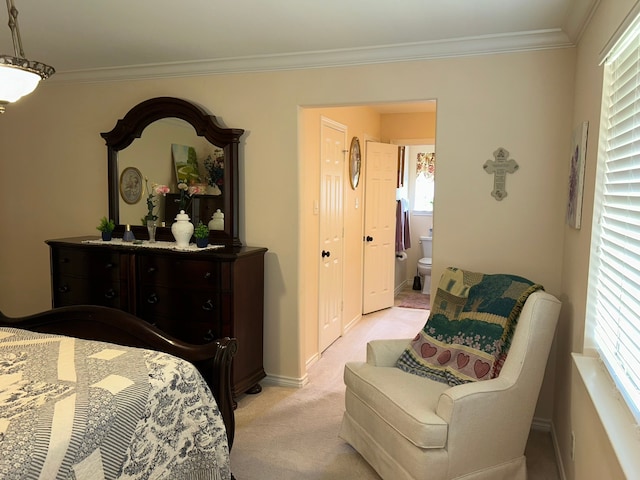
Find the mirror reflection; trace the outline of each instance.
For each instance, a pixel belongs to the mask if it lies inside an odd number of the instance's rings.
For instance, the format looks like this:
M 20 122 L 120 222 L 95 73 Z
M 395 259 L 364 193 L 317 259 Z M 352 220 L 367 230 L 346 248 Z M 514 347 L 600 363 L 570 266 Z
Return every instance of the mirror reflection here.
M 213 145 L 202 136 L 198 136 L 192 125 L 181 119 L 172 117 L 157 120 L 144 129 L 141 137 L 119 152 L 118 161 L 118 176 L 120 184 L 119 209 L 119 224 L 146 225 L 146 217 L 151 214 L 156 216 L 158 225 L 170 226 L 179 210 L 181 193 L 177 183 L 182 183 L 186 185 L 185 193 L 190 194 L 185 200 L 186 210 L 195 226 L 200 221 L 207 225 L 217 210 L 224 212 L 225 208 L 222 193 L 224 174 L 224 154 L 222 149 Z M 131 196 L 126 194 L 128 185 L 141 180 L 141 194 L 132 202 Z M 136 170 L 140 178 L 136 178 Z
M 209 230 L 209 242 L 214 243 L 242 247 L 238 234 L 238 151 L 243 129 L 221 127 L 214 116 L 198 105 L 174 97 L 157 97 L 142 102 L 135 106 L 108 132 L 100 133 L 107 144 L 109 216 L 116 224 L 115 235 L 125 234 L 127 224 L 138 239 L 149 238 L 147 217 L 152 217 L 157 225 L 156 239 L 172 241 L 173 237 L 169 227 L 178 213 L 183 200 L 189 205 L 184 208 L 192 223 L 201 222 L 217 226 Z M 183 198 L 186 192 L 190 198 Z

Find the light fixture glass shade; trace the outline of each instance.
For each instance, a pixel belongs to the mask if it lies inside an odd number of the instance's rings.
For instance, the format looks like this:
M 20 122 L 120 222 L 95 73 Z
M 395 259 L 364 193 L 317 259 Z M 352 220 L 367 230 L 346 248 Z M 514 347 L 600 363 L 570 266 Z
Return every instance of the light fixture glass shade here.
M 4 64 L 0 64 L 0 103 L 11 103 L 16 101 L 22 97 L 34 91 L 38 84 L 41 78 L 38 74 L 25 70 Z
M 4 112 L 4 105 L 16 101 L 20 98 L 34 91 L 41 79 L 46 79 L 55 73 L 54 68 L 40 62 L 32 61 L 23 58 L 6 55 L 0 55 L 0 113 Z
M 41 79 L 46 79 L 55 73 L 55 69 L 52 67 L 37 61 L 31 61 L 25 58 L 18 25 L 18 11 L 15 7 L 13 0 L 6 0 L 9 20 L 8 24 L 11 31 L 15 56 L 0 54 L 0 113 L 4 112 L 6 103 L 14 102 L 23 96 L 33 92 Z

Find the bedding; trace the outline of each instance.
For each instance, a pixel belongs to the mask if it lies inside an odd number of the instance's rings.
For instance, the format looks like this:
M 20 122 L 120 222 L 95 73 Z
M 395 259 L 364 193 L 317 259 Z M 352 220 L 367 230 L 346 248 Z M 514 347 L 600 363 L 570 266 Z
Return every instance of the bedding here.
M 226 430 L 216 402 L 201 375 L 189 362 L 161 352 L 69 337 L 0 327 L 0 479 L 42 478 L 47 479 L 184 479 L 225 480 L 231 478 Z

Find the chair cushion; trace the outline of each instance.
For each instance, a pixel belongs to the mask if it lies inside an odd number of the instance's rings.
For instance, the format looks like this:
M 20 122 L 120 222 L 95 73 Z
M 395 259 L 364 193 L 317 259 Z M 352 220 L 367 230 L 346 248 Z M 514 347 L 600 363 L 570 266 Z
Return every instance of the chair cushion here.
M 442 448 L 446 445 L 448 425 L 435 411 L 441 393 L 449 388 L 447 385 L 404 372 L 394 367 L 380 367 L 361 362 L 350 362 L 345 365 L 344 380 L 348 390 L 373 411 L 384 421 L 415 445 L 421 448 Z M 350 414 L 358 417 L 358 412 L 350 412 Z
M 450 267 L 442 274 L 427 323 L 400 356 L 396 365 L 401 370 L 452 385 L 496 378 L 506 357 L 521 309 L 529 295 L 542 287 L 524 278 L 512 275 L 500 274 L 488 275 Z

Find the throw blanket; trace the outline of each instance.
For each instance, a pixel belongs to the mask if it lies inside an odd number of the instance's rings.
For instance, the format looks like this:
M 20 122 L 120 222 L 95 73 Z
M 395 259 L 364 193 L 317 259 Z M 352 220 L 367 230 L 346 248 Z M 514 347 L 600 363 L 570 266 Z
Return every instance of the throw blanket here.
M 222 480 L 231 478 L 225 428 L 213 396 L 195 367 L 188 362 L 163 353 L 10 328 L 0 328 L 0 477 L 4 479 L 38 478 L 87 480 L 102 479 L 179 479 Z
M 402 370 L 453 385 L 497 377 L 506 358 L 522 307 L 529 295 L 543 287 L 521 277 L 504 274 L 486 274 L 471 272 L 456 268 L 448 268 L 441 277 L 429 317 L 426 324 L 399 358 L 397 365 Z

